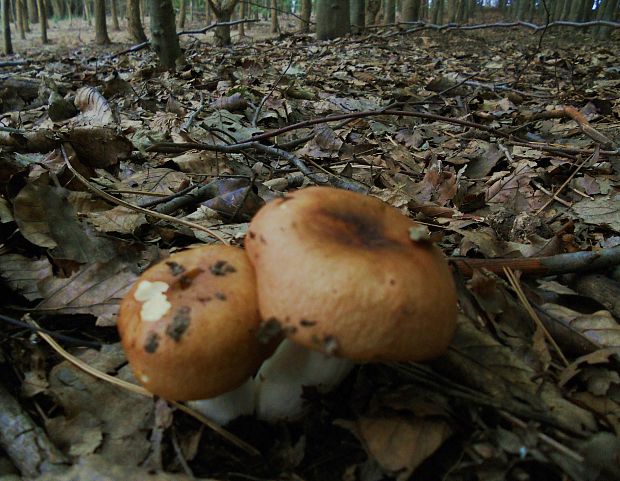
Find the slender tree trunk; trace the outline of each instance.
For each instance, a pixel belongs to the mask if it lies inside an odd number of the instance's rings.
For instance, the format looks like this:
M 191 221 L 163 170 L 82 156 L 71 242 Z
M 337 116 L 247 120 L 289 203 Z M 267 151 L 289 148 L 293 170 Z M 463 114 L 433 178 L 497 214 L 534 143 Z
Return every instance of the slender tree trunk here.
M 388 25 L 396 23 L 395 22 L 395 0 L 386 0 L 384 6 L 384 24 Z
M 360 34 L 364 30 L 365 22 L 365 12 L 366 6 L 364 0 L 357 1 L 350 2 L 350 15 L 351 29 L 354 34 Z
M 150 0 L 150 8 L 151 42 L 154 50 L 157 54 L 161 65 L 167 69 L 171 69 L 175 68 L 177 60 L 181 58 L 182 54 L 175 28 L 175 18 L 173 6 L 171 0 Z
M 208 0 L 211 7 L 217 18 L 217 22 L 229 22 L 232 14 L 239 0 L 225 0 L 222 5 L 216 5 L 212 0 Z M 231 44 L 230 31 L 230 25 L 225 25 L 217 28 L 215 31 L 215 44 L 218 46 L 225 46 Z
M 616 1 L 612 0 L 603 0 L 601 5 L 599 7 L 599 11 L 597 17 L 600 20 L 605 20 L 614 21 L 614 14 L 617 14 L 616 7 Z M 599 26 L 596 30 L 596 38 L 603 40 L 604 39 L 609 39 L 611 35 L 611 27 Z
M 301 9 L 300 16 L 299 31 L 302 33 L 308 33 L 310 29 L 310 22 L 312 6 L 312 0 L 301 0 Z M 358 1 L 363 2 L 363 0 Z
M 16 22 L 19 35 L 21 39 L 26 39 L 26 33 L 24 17 L 24 9 L 23 0 L 15 0 L 15 6 Z
M 111 14 L 112 18 L 113 28 L 116 31 L 120 31 L 120 25 L 119 21 L 117 0 L 110 0 L 111 4 Z
M 187 0 L 180 0 L 180 5 L 179 14 L 177 20 L 177 28 L 179 29 L 183 29 L 185 25 L 187 6 Z
M 140 0 L 127 0 L 127 17 L 128 31 L 132 39 L 139 43 L 146 42 L 147 38 L 144 31 L 141 20 L 140 9 Z
M 419 20 L 420 16 L 420 0 L 403 0 L 402 7 L 402 21 L 407 22 L 413 22 Z
M 12 45 L 11 37 L 10 24 L 10 0 L 0 0 L 2 11 L 3 38 L 4 44 L 4 53 L 7 55 L 11 55 L 14 53 Z
M 375 25 L 378 13 L 381 8 L 381 0 L 366 0 L 366 25 Z
M 350 32 L 350 13 L 348 0 L 318 0 L 316 20 L 317 26 L 317 39 L 322 40 L 331 39 L 342 36 Z
M 206 24 L 208 25 L 212 23 L 212 10 L 208 0 L 205 0 L 205 6 Z
M 89 26 L 92 25 L 92 15 L 91 4 L 91 0 L 83 0 L 83 15 Z
M 276 0 L 271 0 L 270 5 L 271 13 L 270 11 L 271 21 L 271 33 L 279 33 L 280 29 L 278 18 L 278 1 Z
M 107 45 L 111 43 L 108 35 L 106 21 L 106 13 L 105 0 L 94 0 L 95 34 L 95 41 L 97 45 Z
M 241 0 L 240 5 L 240 14 L 239 16 L 241 20 L 245 19 L 248 13 L 248 5 L 247 0 Z M 245 24 L 240 22 L 239 27 L 239 36 L 244 38 L 245 34 Z
M 36 0 L 28 0 L 28 10 L 30 23 L 34 24 L 38 23 L 38 16 L 37 5 Z
M 41 41 L 44 45 L 49 43 L 47 35 L 47 28 L 48 24 L 47 19 L 47 11 L 46 0 L 37 0 L 38 17 L 39 17 Z

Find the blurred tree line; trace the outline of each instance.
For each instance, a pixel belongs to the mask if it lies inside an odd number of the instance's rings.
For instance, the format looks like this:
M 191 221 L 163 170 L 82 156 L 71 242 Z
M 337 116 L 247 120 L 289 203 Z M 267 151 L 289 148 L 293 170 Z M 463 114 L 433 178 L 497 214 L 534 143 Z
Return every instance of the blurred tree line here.
M 108 22 L 115 31 L 125 27 L 134 41 L 143 42 L 147 40 L 143 27 L 146 17 L 150 17 L 151 35 L 156 51 L 161 42 L 179 43 L 168 36 L 176 36 L 176 29 L 183 29 L 188 19 L 194 24 L 208 25 L 214 22 L 229 22 L 239 19 L 270 20 L 272 33 L 280 33 L 281 19 L 284 15 L 288 24 L 293 23 L 296 29 L 303 33 L 316 29 L 318 39 L 330 39 L 350 32 L 360 33 L 369 26 L 421 21 L 434 24 L 521 20 L 543 24 L 547 21 L 562 20 L 577 22 L 596 20 L 619 21 L 620 0 L 1 0 L 5 54 L 12 53 L 11 40 L 11 25 L 22 39 L 38 23 L 42 42 L 47 43 L 47 21 L 81 17 L 95 27 L 96 43 L 103 45 L 110 43 L 107 31 Z M 222 45 L 230 43 L 230 26 L 216 28 L 216 43 Z M 598 38 L 608 38 L 612 29 L 607 26 L 599 26 L 591 30 Z M 238 24 L 239 35 L 243 36 L 250 25 Z M 171 55 L 180 55 L 178 45 L 172 49 Z M 162 62 L 170 67 L 171 62 Z

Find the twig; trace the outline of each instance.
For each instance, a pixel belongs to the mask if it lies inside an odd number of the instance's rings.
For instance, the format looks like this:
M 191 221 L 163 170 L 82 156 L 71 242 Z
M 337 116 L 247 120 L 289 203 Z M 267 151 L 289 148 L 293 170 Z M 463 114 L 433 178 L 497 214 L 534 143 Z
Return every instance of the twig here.
M 63 145 L 61 150 L 65 163 L 74 176 L 90 190 L 114 204 L 123 206 L 135 211 L 163 220 L 181 225 L 204 232 L 223 243 L 228 245 L 228 241 L 219 234 L 211 229 L 203 226 L 183 219 L 179 219 L 171 216 L 140 207 L 115 197 L 100 189 L 90 182 L 77 171 L 71 164 Z
M 542 211 L 554 201 L 556 196 L 568 185 L 585 164 L 591 160 L 598 160 L 598 145 L 595 152 L 592 156 L 585 159 L 580 163 L 576 167 L 573 171 L 563 183 L 553 194 L 551 198 L 542 206 L 535 212 L 535 215 L 539 215 Z
M 39 427 L 11 394 L 0 383 L 0 444 L 6 453 L 25 479 L 33 479 L 44 473 L 59 472 L 67 468 L 63 465 L 68 462 L 64 456 L 51 442 L 43 430 Z
M 151 393 L 142 387 L 110 375 L 95 368 L 69 353 L 50 336 L 40 331 L 39 336 L 47 342 L 59 355 L 72 364 L 92 376 L 112 384 L 134 393 L 148 397 L 154 397 Z M 258 450 L 233 434 L 224 429 L 220 426 L 194 410 L 175 401 L 168 401 L 177 408 L 201 422 L 228 441 L 252 455 L 256 455 L 260 454 Z M 36 321 L 30 321 L 37 327 Z
M 541 329 L 545 337 L 552 345 L 560 357 L 566 368 L 569 364 L 569 363 L 563 352 L 555 340 L 551 335 L 525 295 L 513 270 L 506 267 L 503 270 L 505 275 L 523 306 L 540 330 Z
M 282 71 L 280 75 L 276 81 L 272 86 L 270 90 L 261 100 L 257 107 L 252 119 L 251 126 L 256 127 L 260 113 L 265 103 L 273 93 L 273 92 L 280 82 L 284 77 L 288 71 L 288 70 L 292 64 L 294 58 L 293 53 L 291 53 L 288 64 L 284 70 Z
M 483 259 L 456 257 L 449 257 L 450 262 L 454 264 L 464 276 L 471 276 L 474 269 L 486 269 L 497 274 L 503 274 L 504 268 L 519 270 L 525 274 L 544 276 L 554 274 L 603 270 L 620 265 L 620 246 L 593 251 L 583 251 L 571 253 L 558 254 L 553 256 L 522 258 L 503 258 Z

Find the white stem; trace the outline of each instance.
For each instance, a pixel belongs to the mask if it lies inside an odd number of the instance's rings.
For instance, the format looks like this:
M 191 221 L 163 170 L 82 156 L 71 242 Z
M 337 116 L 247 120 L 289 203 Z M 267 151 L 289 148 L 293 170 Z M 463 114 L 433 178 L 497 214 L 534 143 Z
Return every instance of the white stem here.
M 267 421 L 274 421 L 295 420 L 302 416 L 304 411 L 302 392 L 302 386 L 314 386 L 326 392 L 338 385 L 351 370 L 355 364 L 351 360 L 327 356 L 322 353 L 310 350 L 285 339 L 278 347 L 273 355 L 263 363 L 255 378 L 255 402 L 257 418 Z
M 198 411 L 214 422 L 223 425 L 240 416 L 245 415 L 250 415 L 254 413 L 255 397 L 254 379 L 250 378 L 243 384 L 234 390 L 223 394 L 214 398 L 192 401 L 187 404 Z

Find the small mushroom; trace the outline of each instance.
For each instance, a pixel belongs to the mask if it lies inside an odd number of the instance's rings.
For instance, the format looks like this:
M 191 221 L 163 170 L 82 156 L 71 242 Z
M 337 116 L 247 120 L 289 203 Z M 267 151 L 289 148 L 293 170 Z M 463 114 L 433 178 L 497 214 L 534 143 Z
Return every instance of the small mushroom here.
M 428 240 L 412 240 L 410 230 L 418 225 L 396 209 L 373 197 L 333 188 L 311 187 L 291 193 L 264 206 L 252 219 L 245 242 L 247 253 L 256 270 L 259 308 L 262 318 L 279 324 L 289 340 L 324 355 L 317 367 L 319 374 L 326 369 L 324 360 L 327 355 L 340 363 L 343 358 L 357 361 L 423 361 L 439 356 L 446 350 L 455 330 L 457 313 L 456 292 L 449 267 L 441 251 Z M 271 389 L 282 389 L 284 376 L 280 370 L 270 389 L 268 373 L 275 370 L 262 368 L 257 377 L 263 384 L 258 388 L 257 403 L 259 413 L 271 403 L 262 399 L 272 399 Z M 282 364 L 291 366 L 289 380 L 294 393 L 300 391 L 297 362 L 303 362 L 305 374 L 314 369 L 302 353 L 299 361 L 291 361 L 291 352 L 285 351 L 289 359 Z M 342 377 L 342 370 L 335 364 L 335 383 Z M 275 357 L 267 362 L 275 363 Z
M 257 302 L 254 271 L 243 250 L 231 246 L 209 245 L 176 253 L 145 271 L 135 283 L 121 303 L 118 321 L 118 329 L 127 358 L 139 382 L 152 393 L 170 400 L 192 400 L 216 397 L 239 388 L 254 374 L 261 363 L 271 353 L 272 347 L 260 342 L 257 337 L 260 321 Z M 234 403 L 244 404 L 237 394 Z M 239 392 L 252 392 L 246 388 Z

